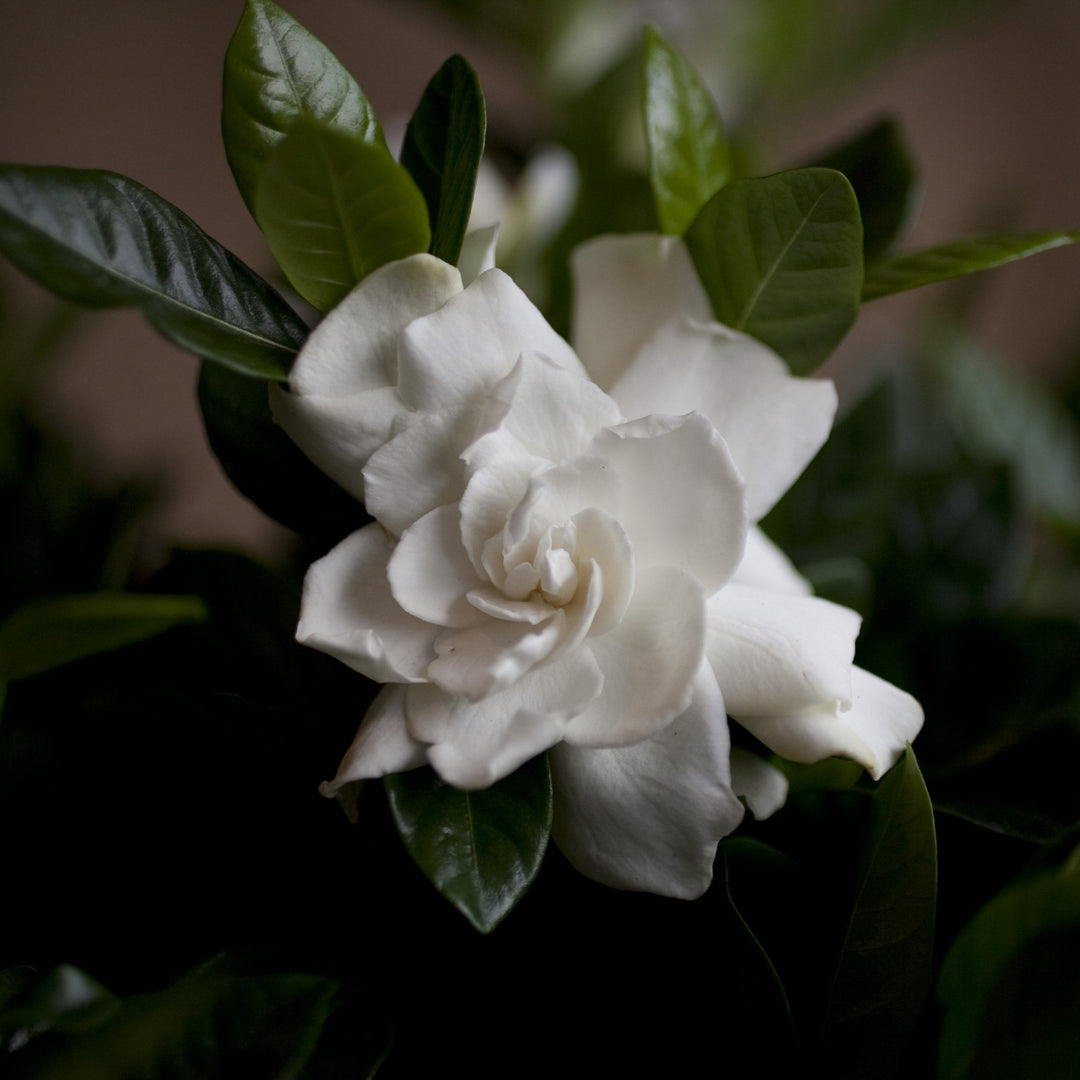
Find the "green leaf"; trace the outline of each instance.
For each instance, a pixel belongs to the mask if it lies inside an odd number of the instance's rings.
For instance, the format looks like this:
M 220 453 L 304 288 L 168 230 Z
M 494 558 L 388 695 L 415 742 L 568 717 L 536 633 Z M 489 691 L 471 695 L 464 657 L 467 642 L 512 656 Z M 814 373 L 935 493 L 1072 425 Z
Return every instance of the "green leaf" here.
M 134 305 L 164 337 L 180 347 L 256 378 L 285 379 L 292 358 L 307 335 L 307 328 L 276 291 L 169 202 L 130 179 L 111 172 L 46 167 L 0 166 L 0 249 L 25 272 L 67 300 L 94 306 Z
M 896 256 L 868 269 L 863 287 L 863 300 L 871 300 L 927 285 L 945 281 L 1028 257 L 1055 248 L 1077 242 L 1080 232 L 1043 232 L 1030 234 L 998 234 L 958 241 Z
M 1059 1078 L 1074 1077 L 1080 1067 L 1080 1044 L 1076 1037 L 1076 1017 L 1080 1002 L 1075 966 L 1080 958 L 1080 875 L 1067 864 L 1063 871 L 1046 873 L 1007 889 L 987 904 L 960 933 L 943 961 L 937 993 L 945 1008 L 939 1046 L 938 1075 L 941 1080 L 1023 1076 Z
M 897 124 L 889 119 L 872 126 L 851 141 L 834 149 L 814 162 L 815 166 L 838 170 L 847 176 L 857 197 L 863 224 L 863 251 L 867 263 L 881 256 L 894 242 L 912 218 L 918 201 L 918 177 L 911 151 Z
M 77 1032 L 98 1026 L 114 1015 L 120 1004 L 112 993 L 80 970 L 70 965 L 61 964 L 44 977 L 27 977 L 25 969 L 9 969 L 4 975 L 14 974 L 21 983 L 0 1012 L 0 1052 L 11 1052 L 30 1039 L 50 1030 Z
M 828 1002 L 824 1042 L 828 1076 L 864 1078 L 889 1072 L 904 1040 L 917 1019 L 931 988 L 937 869 L 935 832 L 931 803 L 911 747 L 875 789 L 873 817 L 854 899 Z
M 273 420 L 266 386 L 218 365 L 203 363 L 198 384 L 198 399 L 208 441 L 232 484 L 272 519 L 300 533 L 342 537 L 369 521 L 361 504 L 316 467 Z
M 226 53 L 223 86 L 222 132 L 228 160 L 242 196 L 253 214 L 259 178 L 272 151 L 301 120 L 320 121 L 345 134 L 355 136 L 368 143 L 385 146 L 383 135 L 373 110 L 357 84 L 326 47 L 271 0 L 249 0 Z
M 427 250 L 430 237 L 425 202 L 406 171 L 394 161 L 387 148 L 312 122 L 300 121 L 273 151 L 265 165 L 255 198 L 255 215 L 273 253 L 294 288 L 315 307 L 325 311 L 337 304 L 358 281 L 385 263 Z
M 101 592 L 44 599 L 19 608 L 0 625 L 0 676 L 9 679 L 25 678 L 91 655 L 109 651 L 152 637 L 181 623 L 199 621 L 206 617 L 205 605 L 196 597 Z
M 718 320 L 731 328 L 747 332 L 773 348 L 796 374 L 806 374 L 824 361 L 846 333 L 858 314 L 862 284 L 862 228 L 856 198 L 846 177 L 829 169 L 799 169 L 764 178 L 733 181 L 712 197 L 692 223 L 685 239 Z
M 431 224 L 431 254 L 456 266 L 470 216 L 477 174 L 485 143 L 486 113 L 483 95 L 476 73 L 463 57 L 456 55 L 446 61 L 429 83 L 408 125 L 401 153 L 401 162 L 415 180 L 426 202 Z
M 651 27 L 645 29 L 644 82 L 643 108 L 650 180 L 661 232 L 681 236 L 705 203 L 732 178 L 733 166 L 731 150 L 709 91 L 693 67 Z
M 123 1076 L 177 1080 L 201 1080 L 208 1076 L 238 1075 L 283 1078 L 300 1077 L 325 1022 L 337 982 L 312 975 L 224 976 L 185 980 L 167 990 L 125 999 L 107 1022 L 80 1033 L 55 1038 L 48 1032 L 13 1057 L 10 1080 L 46 1076 L 53 1080 L 111 1080 Z
M 410 854 L 435 887 L 463 913 L 480 932 L 489 932 L 506 916 L 528 888 L 538 872 L 549 837 L 552 817 L 552 789 L 546 758 L 540 756 L 485 791 L 461 791 L 442 782 L 430 769 L 421 769 L 385 778 L 394 820 Z

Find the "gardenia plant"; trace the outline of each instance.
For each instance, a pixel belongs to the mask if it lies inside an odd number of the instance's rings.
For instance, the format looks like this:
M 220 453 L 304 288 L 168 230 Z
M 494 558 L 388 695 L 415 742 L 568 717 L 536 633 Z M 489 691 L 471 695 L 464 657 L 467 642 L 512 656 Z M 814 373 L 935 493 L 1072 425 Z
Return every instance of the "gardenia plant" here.
M 326 794 L 355 781 L 431 764 L 448 785 L 483 789 L 549 749 L 555 800 L 554 838 L 579 870 L 609 885 L 692 899 L 709 887 L 717 841 L 740 824 L 745 800 L 762 817 L 782 803 L 786 781 L 764 758 L 730 750 L 729 713 L 772 751 L 802 763 L 837 755 L 855 758 L 877 779 L 891 766 L 922 725 L 922 711 L 908 695 L 852 665 L 859 618 L 854 612 L 818 598 L 756 525 L 825 441 L 837 403 L 830 381 L 795 378 L 768 348 L 715 322 L 685 246 L 675 237 L 640 235 L 597 239 L 576 253 L 576 352 L 561 339 L 508 277 L 492 268 L 464 287 L 455 268 L 425 254 L 390 263 L 365 279 L 315 330 L 293 367 L 289 392 L 274 395 L 276 418 L 313 461 L 364 502 L 375 519 L 312 566 L 305 585 L 298 638 L 385 684 Z

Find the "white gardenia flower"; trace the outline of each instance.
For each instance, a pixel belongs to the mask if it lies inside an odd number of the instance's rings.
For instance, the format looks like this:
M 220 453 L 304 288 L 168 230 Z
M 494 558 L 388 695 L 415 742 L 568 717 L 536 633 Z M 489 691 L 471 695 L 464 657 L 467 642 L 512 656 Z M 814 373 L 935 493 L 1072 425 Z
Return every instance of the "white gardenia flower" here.
M 275 416 L 310 459 L 365 503 L 375 519 L 310 567 L 297 638 L 384 684 L 326 794 L 350 782 L 431 764 L 446 782 L 464 789 L 483 789 L 548 750 L 556 797 L 554 840 L 581 872 L 613 886 L 691 898 L 708 888 L 717 842 L 740 823 L 744 800 L 759 817 L 776 809 L 786 795 L 782 776 L 762 759 L 730 747 L 727 717 L 732 716 L 771 750 L 800 763 L 847 755 L 880 778 L 922 726 L 922 711 L 910 696 L 852 665 L 859 618 L 854 612 L 811 595 L 809 586 L 755 525 L 797 477 L 828 435 L 837 402 L 829 381 L 794 378 L 765 345 L 716 323 L 681 240 L 645 234 L 597 239 L 577 252 L 574 350 L 556 334 L 508 276 L 493 268 L 463 287 L 457 270 L 425 254 L 387 265 L 365 279 L 314 331 L 295 363 L 288 392 L 274 395 Z

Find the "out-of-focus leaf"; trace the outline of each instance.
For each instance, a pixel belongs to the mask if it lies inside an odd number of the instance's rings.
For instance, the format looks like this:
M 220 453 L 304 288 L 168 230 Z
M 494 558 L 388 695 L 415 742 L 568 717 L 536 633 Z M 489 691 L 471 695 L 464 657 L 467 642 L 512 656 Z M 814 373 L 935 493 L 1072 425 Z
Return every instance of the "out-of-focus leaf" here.
M 923 1007 L 933 983 L 932 961 L 937 879 L 936 845 L 932 807 L 911 747 L 873 792 L 874 810 L 855 897 L 829 997 L 823 1045 L 829 1076 L 859 1078 L 891 1075 L 895 1070 L 897 1054 Z
M 395 822 L 412 857 L 436 888 L 460 910 L 480 932 L 489 932 L 502 920 L 525 893 L 539 869 L 550 833 L 552 814 L 551 782 L 546 759 L 540 756 L 485 791 L 461 791 L 442 782 L 431 770 L 423 769 L 388 777 L 385 781 Z
M 863 225 L 863 243 L 864 257 L 868 264 L 886 251 L 898 237 L 911 219 L 918 200 L 918 176 L 911 152 L 898 125 L 889 119 L 873 125 L 851 141 L 832 150 L 814 162 L 815 166 L 838 170 L 848 177 L 857 198 Z
M 0 249 L 25 272 L 67 300 L 94 306 L 135 306 L 169 342 L 250 376 L 268 379 L 285 379 L 293 356 L 308 333 L 305 325 L 277 292 L 170 203 L 129 178 L 110 172 L 52 167 L 0 166 Z
M 71 965 L 62 964 L 43 977 L 26 976 L 29 969 L 13 969 L 20 984 L 0 1011 L 0 1051 L 13 1051 L 44 1032 L 52 1030 L 74 1032 L 88 1030 L 105 1022 L 115 1013 L 120 1004 L 113 994 L 95 980 Z
M 204 363 L 199 374 L 198 398 L 209 444 L 232 483 L 263 512 L 287 527 L 307 535 L 316 534 L 333 539 L 342 537 L 369 521 L 362 505 L 312 464 L 272 419 L 265 385 L 243 377 L 218 365 Z
M 407 128 L 400 161 L 416 182 L 426 203 L 431 226 L 431 253 L 452 265 L 457 264 L 471 211 L 477 174 L 484 147 L 486 132 L 486 108 L 477 74 L 463 57 L 456 55 L 446 61 L 428 84 Z
M 1075 242 L 1080 234 L 1073 232 L 1043 232 L 1030 234 L 998 234 L 963 240 L 904 254 L 879 262 L 868 268 L 863 286 L 862 299 L 866 301 L 927 285 L 941 282 L 998 266 Z
M 127 998 L 105 1023 L 66 1037 L 41 1036 L 12 1058 L 11 1080 L 48 1076 L 52 1080 L 110 1080 L 135 1076 L 149 1080 L 199 1080 L 216 1075 L 298 1078 L 317 1041 L 338 984 L 332 980 L 310 975 L 274 975 L 254 977 L 225 977 L 183 981 L 165 991 Z
M 733 171 L 731 150 L 708 90 L 694 68 L 653 27 L 645 30 L 644 89 L 644 122 L 648 152 L 649 174 L 661 232 L 681 236 L 710 197 L 731 179 Z
M 857 201 L 848 179 L 835 170 L 811 168 L 790 171 L 763 178 L 733 181 L 711 198 L 688 229 L 685 240 L 718 320 L 733 329 L 745 331 L 775 349 L 796 374 L 806 374 L 821 364 L 844 336 L 858 315 L 863 280 L 862 227 Z
M 0 625 L 0 676 L 9 679 L 25 678 L 82 658 L 144 640 L 182 623 L 203 620 L 206 616 L 206 606 L 196 597 L 104 592 L 44 599 L 19 608 Z
M 378 145 L 385 145 L 381 129 L 368 101 L 350 75 L 324 45 L 271 0 L 249 0 L 226 53 L 223 88 L 222 131 L 226 153 L 241 194 L 253 214 L 259 179 L 270 154 L 300 120 L 320 121 L 344 133 Z
M 1080 1068 L 1080 1040 L 1077 1036 L 1076 1018 L 1080 1003 L 1080 983 L 1076 978 L 1076 965 L 1080 960 L 1080 873 L 1067 864 L 1062 870 L 1048 872 L 1006 889 L 982 909 L 962 931 L 943 960 L 937 993 L 946 1008 L 939 1046 L 938 1073 L 940 1080 L 985 1080 L 1026 1076 L 1063 1080 L 1075 1076 Z
M 263 168 L 255 198 L 255 217 L 274 255 L 297 292 L 319 310 L 329 310 L 360 280 L 385 263 L 427 250 L 430 236 L 425 202 L 406 171 L 394 161 L 387 148 L 312 122 L 300 120 L 270 154 Z

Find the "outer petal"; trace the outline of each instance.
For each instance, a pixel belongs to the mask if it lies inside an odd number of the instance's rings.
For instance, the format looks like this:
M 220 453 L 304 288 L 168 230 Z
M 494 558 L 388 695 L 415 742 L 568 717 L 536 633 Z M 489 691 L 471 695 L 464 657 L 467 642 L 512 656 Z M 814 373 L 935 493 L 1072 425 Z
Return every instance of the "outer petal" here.
M 562 744 L 550 752 L 555 795 L 554 837 L 560 849 L 579 871 L 609 886 L 689 899 L 699 897 L 709 886 L 717 843 L 740 823 L 744 810 L 728 784 L 729 740 L 723 700 L 712 671 L 704 664 L 697 670 L 692 704 L 660 734 L 636 745 L 615 749 L 583 749 Z
M 399 356 L 399 389 L 404 402 L 416 409 L 435 412 L 457 404 L 468 404 L 485 394 L 512 369 L 519 356 L 526 352 L 540 352 L 564 368 L 584 373 L 575 354 L 507 275 L 496 269 L 483 273 L 470 286 L 433 314 L 413 321 L 401 334 Z
M 458 262 L 464 284 L 468 285 L 480 274 L 495 267 L 495 256 L 500 227 L 499 222 L 472 229 L 465 236 Z
M 923 712 L 917 701 L 904 691 L 855 666 L 852 671 L 853 704 L 846 712 L 832 703 L 822 704 L 785 716 L 742 718 L 739 722 L 777 754 L 796 762 L 812 763 L 831 756 L 847 757 L 859 761 L 877 780 L 896 762 L 908 742 L 914 739 L 923 724 Z
M 676 565 L 693 573 L 710 593 L 727 582 L 742 559 L 747 523 L 743 483 L 720 437 L 703 415 L 694 413 L 681 418 L 654 416 L 622 425 L 599 434 L 590 452 L 608 459 L 623 478 L 626 498 L 618 516 L 632 540 L 637 566 Z
M 333 780 L 320 785 L 320 793 L 327 797 L 334 797 L 342 787 L 351 782 L 406 771 L 426 764 L 425 745 L 413 739 L 407 730 L 404 712 L 405 685 L 391 684 L 380 691 L 368 711 Z
M 439 629 L 408 614 L 393 599 L 387 577 L 387 565 L 393 543 L 382 527 L 373 523 L 352 534 L 309 568 L 304 584 L 297 641 L 330 654 L 370 678 L 380 682 L 412 682 L 424 680 L 428 664 L 435 658 L 434 639 Z
M 425 253 L 387 264 L 370 274 L 328 314 L 310 336 L 294 363 L 290 376 L 290 387 L 295 394 L 340 397 L 396 383 L 396 351 L 398 334 L 415 319 L 435 311 L 463 288 L 457 269 Z
M 676 237 L 644 234 L 600 237 L 577 248 L 572 258 L 575 302 L 572 341 L 594 381 L 605 390 L 611 387 L 644 343 L 665 322 L 686 314 L 703 322 L 712 318 L 711 308 L 684 244 Z M 626 416 L 638 416 L 666 410 L 649 408 Z
M 695 409 L 709 418 L 723 437 L 746 483 L 751 520 L 759 520 L 792 484 L 826 440 L 836 409 L 836 391 L 830 381 L 791 377 L 784 362 L 759 341 L 714 323 L 704 324 L 685 319 L 663 324 L 609 391 L 628 418 L 654 413 L 683 414 Z
M 638 571 L 633 597 L 619 624 L 608 633 L 588 639 L 588 645 L 604 676 L 604 693 L 567 725 L 566 741 L 579 746 L 602 747 L 622 746 L 655 736 L 690 705 L 696 673 L 702 659 L 705 634 L 705 608 L 700 586 L 691 575 L 672 566 Z
M 429 761 L 446 782 L 466 790 L 485 788 L 559 741 L 566 722 L 599 693 L 604 681 L 587 648 L 582 648 L 561 660 L 530 671 L 511 688 L 473 703 L 463 697 L 450 695 L 431 685 L 413 685 L 406 692 L 406 717 L 410 733 L 415 738 L 431 745 L 428 750 Z
M 786 800 L 788 785 L 785 775 L 761 757 L 740 747 L 733 747 L 731 751 L 731 785 L 736 795 L 742 797 L 757 820 L 764 820 L 781 808 Z
M 819 598 L 777 593 L 731 584 L 708 599 L 708 635 L 705 651 L 723 689 L 729 713 L 735 717 L 783 715 L 819 702 L 851 701 L 851 666 L 861 618 L 853 611 Z
M 732 578 L 732 583 L 779 593 L 795 595 L 812 595 L 812 588 L 809 582 L 800 575 L 786 555 L 766 535 L 759 527 L 754 526 L 749 529 L 743 558 Z

